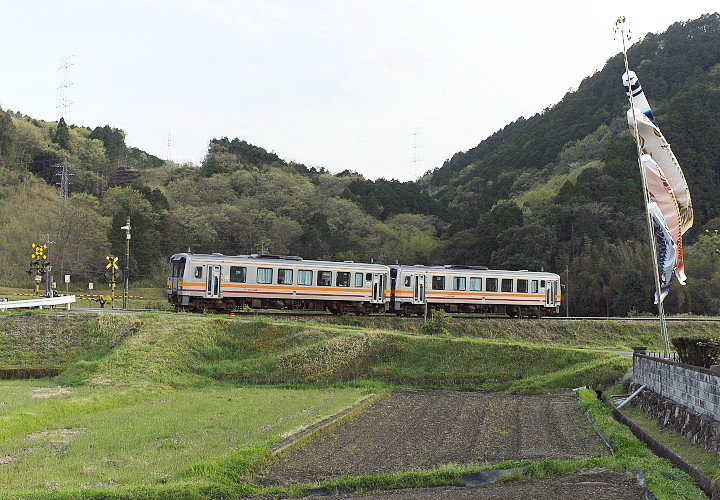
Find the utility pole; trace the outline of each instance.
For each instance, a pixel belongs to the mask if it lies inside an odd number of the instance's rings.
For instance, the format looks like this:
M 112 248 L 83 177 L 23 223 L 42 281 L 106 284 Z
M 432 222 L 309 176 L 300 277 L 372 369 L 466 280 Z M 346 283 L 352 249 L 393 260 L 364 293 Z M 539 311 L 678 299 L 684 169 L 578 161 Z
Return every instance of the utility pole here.
M 566 311 L 566 317 L 569 317 L 569 268 L 567 264 L 565 269 L 566 275 L 566 280 L 565 287 L 566 291 L 565 295 Z
M 131 228 L 130 221 L 129 215 L 127 218 L 126 225 L 120 228 L 126 230 L 126 253 L 125 257 L 124 280 L 123 305 L 123 309 L 127 309 L 127 304 L 129 292 L 129 262 L 130 242 L 131 236 L 130 232 Z

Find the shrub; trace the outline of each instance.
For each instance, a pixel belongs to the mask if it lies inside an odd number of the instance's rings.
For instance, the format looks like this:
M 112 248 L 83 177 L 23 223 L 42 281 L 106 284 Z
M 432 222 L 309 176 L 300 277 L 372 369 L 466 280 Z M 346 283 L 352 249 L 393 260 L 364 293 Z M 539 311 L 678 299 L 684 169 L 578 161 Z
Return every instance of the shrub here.
M 673 345 L 677 351 L 681 361 L 687 364 L 708 368 L 720 359 L 720 341 L 716 339 L 695 337 L 679 337 L 671 339 Z
M 447 334 L 448 330 L 447 328 L 450 322 L 450 315 L 442 309 L 440 309 L 433 312 L 433 316 L 431 320 L 426 323 L 422 326 L 422 333 L 429 335 L 434 335 Z

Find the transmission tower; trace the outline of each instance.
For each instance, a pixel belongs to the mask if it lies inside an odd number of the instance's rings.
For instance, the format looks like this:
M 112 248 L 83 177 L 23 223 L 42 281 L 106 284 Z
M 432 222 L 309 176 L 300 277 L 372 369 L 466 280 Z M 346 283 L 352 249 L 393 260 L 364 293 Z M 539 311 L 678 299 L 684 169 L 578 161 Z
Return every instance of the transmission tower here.
M 59 115 L 58 119 L 62 117 L 67 122 L 69 122 L 69 108 L 72 103 L 69 99 L 69 87 L 73 84 L 68 79 L 68 70 L 73 64 L 70 60 L 75 56 L 71 56 L 60 60 L 60 66 L 58 69 L 61 73 L 61 82 L 58 88 L 59 100 L 58 109 Z
M 410 161 L 412 164 L 412 172 L 414 176 L 419 177 L 423 172 L 421 171 L 422 167 L 422 160 L 419 149 L 421 147 L 419 144 L 421 136 L 421 129 L 417 128 L 413 128 L 410 132 L 411 143 L 410 147 L 411 151 L 411 157 Z
M 57 174 L 61 178 L 60 182 L 56 183 L 60 186 L 60 200 L 63 201 L 68 199 L 69 195 L 69 186 L 71 183 L 69 177 L 73 174 L 69 171 L 72 166 L 69 162 L 63 162 L 54 166 L 58 168 L 62 170 Z
M 171 155 L 171 132 L 169 129 L 168 133 L 167 148 L 167 161 L 169 164 L 172 160 Z

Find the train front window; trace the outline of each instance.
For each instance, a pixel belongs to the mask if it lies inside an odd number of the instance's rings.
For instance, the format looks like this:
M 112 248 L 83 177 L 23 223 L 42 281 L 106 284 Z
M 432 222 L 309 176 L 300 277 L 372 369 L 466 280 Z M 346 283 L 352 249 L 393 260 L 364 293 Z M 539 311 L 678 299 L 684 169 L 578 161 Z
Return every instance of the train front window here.
M 171 273 L 171 277 L 179 278 L 184 275 L 184 270 L 186 262 L 186 259 L 183 257 L 179 259 L 171 262 L 171 267 L 170 271 Z

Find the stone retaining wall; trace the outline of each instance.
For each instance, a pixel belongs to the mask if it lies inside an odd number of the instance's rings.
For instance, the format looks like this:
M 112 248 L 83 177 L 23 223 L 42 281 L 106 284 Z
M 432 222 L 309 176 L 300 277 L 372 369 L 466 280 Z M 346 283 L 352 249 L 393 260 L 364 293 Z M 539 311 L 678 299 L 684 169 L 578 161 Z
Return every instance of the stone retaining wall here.
M 632 392 L 644 384 L 646 388 L 634 400 L 645 412 L 660 424 L 686 436 L 693 442 L 720 454 L 720 374 L 710 370 L 664 359 L 651 357 L 637 352 L 634 355 L 634 370 Z

